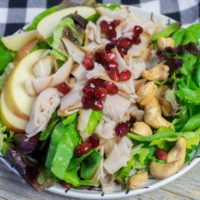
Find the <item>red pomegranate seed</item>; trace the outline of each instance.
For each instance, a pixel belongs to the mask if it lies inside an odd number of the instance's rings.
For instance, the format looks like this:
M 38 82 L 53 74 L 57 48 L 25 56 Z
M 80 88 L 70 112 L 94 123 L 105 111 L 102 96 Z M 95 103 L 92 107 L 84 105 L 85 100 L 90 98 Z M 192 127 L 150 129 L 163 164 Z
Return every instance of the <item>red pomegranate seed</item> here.
M 108 53 L 109 52 L 116 46 L 116 43 L 115 42 L 111 42 L 111 43 L 106 44 L 105 49 Z
M 117 47 L 118 50 L 121 56 L 124 57 L 124 55 L 128 54 L 127 53 L 127 49 L 119 47 Z
M 102 65 L 104 58 L 104 52 L 100 51 L 97 51 L 94 56 L 96 62 L 101 63 Z
M 106 82 L 105 85 L 107 92 L 107 94 L 112 95 L 116 94 L 117 92 L 118 94 L 118 88 L 114 83 L 110 82 Z
M 118 40 L 118 46 L 122 48 L 129 49 L 132 45 L 132 40 L 128 38 L 122 38 Z
M 124 136 L 128 133 L 129 127 L 128 123 L 123 122 L 118 124 L 117 124 L 115 128 L 115 132 L 118 137 L 123 137 Z
M 100 22 L 100 27 L 102 32 L 106 34 L 109 32 L 109 25 L 107 21 L 103 20 Z
M 118 68 L 118 63 L 113 61 L 114 62 L 111 62 L 107 63 L 107 66 L 109 69 Z
M 142 34 L 143 30 L 144 29 L 140 26 L 136 25 L 137 26 L 134 26 L 133 30 L 134 34 L 138 36 Z
M 87 85 L 91 86 L 89 87 L 94 87 L 95 86 L 96 87 L 101 86 L 104 82 L 105 81 L 99 78 L 92 78 L 87 81 Z
M 102 111 L 103 109 L 103 104 L 101 100 L 96 100 L 93 105 L 93 108 L 96 110 Z
M 113 80 L 115 81 L 119 81 L 119 73 L 118 68 L 113 68 L 109 70 L 108 73 L 109 77 Z
M 125 81 L 129 80 L 132 74 L 131 73 L 129 70 L 123 70 L 119 75 L 119 81 Z
M 87 96 L 94 96 L 94 89 L 88 86 L 85 86 L 82 90 L 83 94 Z
M 92 55 L 85 55 L 84 60 L 83 59 L 82 63 L 87 70 L 92 70 L 94 68 L 94 64 Z
M 62 83 L 58 85 L 57 84 L 56 89 L 64 95 L 68 93 L 70 91 L 70 87 L 65 83 Z
M 119 20 L 113 20 L 112 22 L 111 20 L 110 26 L 114 27 L 112 28 L 114 29 L 119 25 L 121 21 Z
M 89 96 L 83 95 L 81 101 L 83 105 L 83 107 L 87 109 L 92 108 L 93 104 L 93 96 Z
M 101 100 L 104 100 L 106 98 L 107 92 L 105 88 L 101 87 L 97 89 L 96 89 L 95 93 L 95 97 Z
M 166 151 L 161 149 L 157 149 L 155 153 L 156 157 L 160 160 L 166 160 L 167 158 L 167 152 Z
M 64 188 L 69 189 L 73 186 L 71 184 L 64 181 L 60 181 L 60 183 Z
M 139 36 L 135 35 L 134 35 L 132 39 L 133 44 L 136 45 L 140 44 L 141 42 L 141 40 Z
M 110 53 L 105 53 L 104 59 L 108 62 L 111 62 L 115 60 L 116 58 L 116 54 L 112 52 L 108 52 Z
M 91 144 L 92 148 L 95 148 L 99 146 L 100 142 L 100 141 L 99 137 L 95 134 L 93 134 L 93 135 L 89 137 L 87 142 Z
M 109 31 L 108 35 L 107 33 L 107 38 L 112 41 L 116 41 L 117 39 L 117 34 L 115 30 L 111 30 L 113 31 Z
M 84 144 L 80 144 L 76 149 L 75 152 L 77 156 L 81 156 L 85 154 L 91 150 L 92 148 L 91 144 L 89 143 L 82 143 Z

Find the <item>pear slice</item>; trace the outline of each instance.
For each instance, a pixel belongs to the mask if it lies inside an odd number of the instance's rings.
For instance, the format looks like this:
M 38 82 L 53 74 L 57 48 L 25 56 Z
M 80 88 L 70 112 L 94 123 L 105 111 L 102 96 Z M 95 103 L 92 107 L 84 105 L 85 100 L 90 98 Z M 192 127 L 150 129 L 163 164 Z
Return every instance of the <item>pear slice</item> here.
M 2 92 L 0 102 L 0 115 L 2 122 L 6 125 L 9 130 L 19 133 L 24 132 L 26 126 L 28 122 L 28 121 L 22 119 L 16 116 L 11 112 L 10 111 L 7 107 L 6 102 L 5 104 L 5 99 L 4 92 Z
M 34 40 L 35 38 L 36 40 L 38 35 L 37 31 L 33 30 L 35 31 L 23 32 L 12 35 L 4 37 L 1 38 L 1 39 L 3 43 L 8 49 L 13 51 L 17 51 L 19 50 L 27 44 Z
M 35 63 L 39 60 L 46 50 L 38 50 L 31 53 L 21 60 L 14 68 L 11 72 L 7 80 L 6 81 L 4 88 L 5 102 L 7 106 L 10 111 L 11 112 L 18 117 L 25 120 L 29 120 L 29 115 L 31 111 L 32 105 L 34 98 L 28 95 L 25 89 L 24 83 L 26 79 L 27 79 L 32 76 L 33 76 L 33 72 L 32 68 Z
M 54 30 L 62 18 L 68 15 L 72 14 L 76 12 L 80 15 L 85 18 L 87 18 L 90 16 L 95 14 L 96 13 L 95 9 L 94 9 L 90 7 L 85 7 L 81 6 L 79 7 L 73 7 L 64 9 L 56 12 L 48 16 L 41 20 L 37 27 L 37 30 L 42 39 L 46 39 L 50 37 L 53 33 Z

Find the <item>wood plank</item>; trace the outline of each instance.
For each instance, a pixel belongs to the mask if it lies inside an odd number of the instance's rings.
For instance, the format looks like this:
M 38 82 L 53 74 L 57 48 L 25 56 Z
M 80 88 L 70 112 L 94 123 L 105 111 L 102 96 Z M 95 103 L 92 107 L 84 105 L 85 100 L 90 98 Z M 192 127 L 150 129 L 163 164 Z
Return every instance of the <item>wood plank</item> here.
M 184 176 L 170 184 L 162 188 L 152 192 L 142 195 L 135 197 L 127 198 L 127 200 L 159 200 L 157 199 L 167 200 L 171 199 L 176 200 L 181 200 L 200 199 L 200 194 L 199 190 L 200 186 L 200 181 L 198 180 L 200 176 L 200 163 L 191 171 Z M 76 199 L 64 197 L 54 194 L 47 192 L 39 193 L 35 191 L 21 180 L 18 176 L 9 171 L 4 165 L 0 164 L 0 200 L 19 200 L 17 199 L 24 200 L 34 200 L 38 199 L 47 200 L 74 200 Z

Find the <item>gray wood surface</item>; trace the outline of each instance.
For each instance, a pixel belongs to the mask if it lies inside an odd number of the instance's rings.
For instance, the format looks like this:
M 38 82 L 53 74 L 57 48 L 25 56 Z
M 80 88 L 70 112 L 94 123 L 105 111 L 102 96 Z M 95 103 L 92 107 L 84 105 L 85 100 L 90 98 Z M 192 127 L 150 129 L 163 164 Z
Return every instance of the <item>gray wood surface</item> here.
M 155 191 L 142 195 L 136 196 L 138 197 L 127 198 L 127 200 L 200 200 L 200 163 L 197 166 L 180 178 L 164 187 Z M 46 192 L 40 193 L 35 192 L 32 188 L 27 185 L 28 184 L 23 183 L 19 177 L 8 170 L 4 165 L 0 163 L 0 200 L 75 200 L 75 199 L 64 197 Z

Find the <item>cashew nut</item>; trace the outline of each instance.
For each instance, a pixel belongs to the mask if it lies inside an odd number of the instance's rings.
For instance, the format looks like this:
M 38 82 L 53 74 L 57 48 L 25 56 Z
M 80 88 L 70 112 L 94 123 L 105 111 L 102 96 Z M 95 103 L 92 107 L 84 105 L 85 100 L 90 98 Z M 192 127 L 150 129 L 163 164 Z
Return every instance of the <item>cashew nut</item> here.
M 168 154 L 167 159 L 167 163 L 158 163 L 154 161 L 151 162 L 150 167 L 150 171 L 152 176 L 155 177 L 159 179 L 163 179 L 168 177 L 176 173 L 183 165 L 185 160 L 186 152 L 186 139 L 182 137 L 181 139 L 180 137 L 176 143 L 176 144 Z
M 152 131 L 149 125 L 148 125 L 144 122 L 135 122 L 133 125 L 133 126 L 130 130 L 132 133 L 143 136 L 147 136 L 152 135 Z
M 160 50 L 164 50 L 166 47 L 170 47 L 173 48 L 174 46 L 174 40 L 172 38 L 168 37 L 170 38 L 166 38 L 162 37 L 157 40 L 157 45 Z
M 139 188 L 141 186 L 146 182 L 147 182 L 148 178 L 148 173 L 146 172 L 141 172 L 143 171 L 139 172 L 136 174 L 135 174 L 131 177 L 130 178 L 128 184 L 129 188 L 134 189 Z
M 167 65 L 161 64 L 159 64 L 157 65 L 152 68 L 148 70 L 143 71 L 141 75 L 142 77 L 142 78 L 153 81 L 153 80 L 156 81 L 161 81 L 167 79 L 169 75 L 169 67 Z
M 155 96 L 157 89 L 157 85 L 156 87 L 155 83 L 151 82 L 149 82 L 145 84 L 140 87 L 137 92 L 137 98 L 136 100 L 138 104 L 139 102 L 139 104 L 144 106 L 145 105 Z
M 152 127 L 157 129 L 163 126 L 166 127 L 171 127 L 171 123 L 169 122 L 161 116 L 161 109 L 157 99 L 154 97 L 145 105 L 145 109 L 144 120 L 145 122 Z
M 168 117 L 172 115 L 173 110 L 172 106 L 170 102 L 166 100 L 165 96 L 165 92 L 169 89 L 168 88 L 167 86 L 161 86 L 163 87 L 159 87 L 156 94 L 156 98 L 157 98 L 160 104 L 161 110 L 164 116 Z
M 136 91 L 148 81 L 144 79 L 137 79 L 139 80 L 135 80 L 135 89 Z

